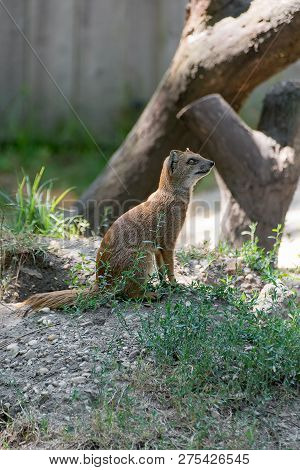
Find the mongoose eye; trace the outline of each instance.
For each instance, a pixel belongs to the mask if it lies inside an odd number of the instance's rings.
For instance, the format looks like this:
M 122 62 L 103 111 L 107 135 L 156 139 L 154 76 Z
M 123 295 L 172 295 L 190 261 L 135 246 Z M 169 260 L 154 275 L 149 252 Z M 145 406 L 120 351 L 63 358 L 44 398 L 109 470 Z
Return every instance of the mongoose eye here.
M 191 159 L 188 159 L 187 164 L 192 165 L 193 165 L 197 164 L 197 160 L 193 158 L 189 158 Z

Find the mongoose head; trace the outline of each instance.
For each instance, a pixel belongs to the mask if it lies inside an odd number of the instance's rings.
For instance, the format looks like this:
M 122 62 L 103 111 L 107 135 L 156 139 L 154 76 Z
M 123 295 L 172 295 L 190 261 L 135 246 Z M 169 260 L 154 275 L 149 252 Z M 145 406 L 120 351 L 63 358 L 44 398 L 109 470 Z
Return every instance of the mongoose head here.
M 172 150 L 166 160 L 164 164 L 167 168 L 169 179 L 172 185 L 186 189 L 192 188 L 196 183 L 210 172 L 214 165 L 214 162 L 206 159 L 200 155 L 193 152 L 188 149 L 184 152 L 177 150 Z

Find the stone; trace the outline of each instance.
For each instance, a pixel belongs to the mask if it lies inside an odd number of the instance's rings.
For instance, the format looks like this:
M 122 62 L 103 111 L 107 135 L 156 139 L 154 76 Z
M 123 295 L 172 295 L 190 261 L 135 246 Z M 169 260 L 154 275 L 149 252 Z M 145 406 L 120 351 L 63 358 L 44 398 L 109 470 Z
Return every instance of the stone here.
M 52 335 L 49 335 L 47 339 L 48 339 L 49 342 L 52 342 L 57 338 L 55 334 L 50 334 Z
M 248 291 L 252 289 L 252 285 L 248 282 L 243 282 L 240 287 L 241 287 L 242 290 Z
M 24 358 L 27 360 L 33 359 L 35 356 L 35 351 L 31 349 L 30 349 L 24 354 Z
M 41 313 L 50 313 L 51 311 L 52 310 L 48 307 L 45 307 L 41 309 L 38 311 Z
M 20 269 L 20 271 L 24 273 L 29 275 L 30 276 L 35 277 L 39 279 L 43 279 L 43 277 L 41 273 L 37 270 L 36 269 L 32 269 L 22 266 Z
M 33 347 L 37 347 L 39 343 L 38 340 L 34 340 L 36 339 L 32 340 L 27 343 L 29 345 L 27 346 Z
M 73 385 L 74 384 L 82 384 L 86 382 L 87 378 L 83 376 L 80 376 L 72 378 Z
M 49 373 L 49 369 L 45 367 L 41 367 L 38 372 L 40 375 L 47 375 L 45 374 Z
M 227 262 L 226 267 L 225 265 L 225 270 L 228 274 L 232 274 L 236 273 L 237 269 L 237 263 L 236 259 L 229 259 Z
M 134 350 L 128 355 L 130 356 L 128 356 L 130 360 L 133 360 L 140 355 L 140 351 L 138 350 Z
M 17 356 L 18 355 L 20 350 L 18 344 L 16 343 L 11 343 L 11 344 L 6 347 L 8 348 L 6 348 L 10 356 L 14 357 L 13 358 Z
M 257 299 L 253 310 L 256 314 L 260 311 L 271 314 L 281 316 L 285 318 L 287 316 L 286 312 L 288 303 L 290 299 L 295 295 L 282 281 L 277 281 L 276 284 L 266 284 L 261 291 Z

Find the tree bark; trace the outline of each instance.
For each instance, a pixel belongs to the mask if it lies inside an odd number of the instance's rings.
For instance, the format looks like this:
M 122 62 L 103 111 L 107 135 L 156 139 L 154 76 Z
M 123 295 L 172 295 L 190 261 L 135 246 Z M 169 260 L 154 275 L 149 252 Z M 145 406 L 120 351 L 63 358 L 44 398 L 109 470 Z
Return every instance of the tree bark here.
M 266 97 L 258 132 L 251 130 L 220 95 L 210 95 L 195 102 L 185 108 L 178 116 L 199 139 L 200 152 L 206 157 L 215 161 L 218 174 L 217 179 L 221 193 L 221 221 L 222 238 L 239 247 L 244 240 L 242 233 L 252 221 L 258 223 L 256 232 L 261 246 L 268 250 L 272 248 L 274 240 L 269 237 L 278 224 L 284 225 L 285 217 L 295 191 L 300 173 L 300 82 L 284 82 L 275 86 Z
M 229 2 L 224 0 L 190 0 L 187 9 L 187 18 L 179 46 L 171 64 L 154 95 L 123 144 L 112 157 L 104 172 L 98 177 L 77 203 L 78 212 L 85 215 L 90 222 L 92 230 L 97 228 L 106 207 L 112 207 L 114 214 L 110 217 L 115 218 L 132 206 L 145 199 L 157 186 L 163 160 L 173 147 L 182 149 L 189 147 L 196 150 L 197 140 L 176 117 L 177 113 L 189 103 L 211 93 L 220 93 L 235 109 L 239 108 L 246 97 L 257 85 L 300 57 L 300 0 L 234 0 Z

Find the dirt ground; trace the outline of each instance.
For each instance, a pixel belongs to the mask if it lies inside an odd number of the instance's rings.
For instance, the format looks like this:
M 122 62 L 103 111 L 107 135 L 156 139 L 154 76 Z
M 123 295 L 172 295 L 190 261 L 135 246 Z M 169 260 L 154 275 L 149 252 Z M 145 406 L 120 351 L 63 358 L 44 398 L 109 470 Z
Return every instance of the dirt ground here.
M 136 306 L 132 302 L 121 314 L 116 306 L 107 305 L 90 312 L 71 314 L 44 310 L 23 319 L 12 309 L 3 304 L 0 308 L 0 436 L 0 448 L 4 441 L 14 448 L 72 448 L 76 446 L 92 448 L 93 444 L 88 437 L 81 435 L 75 444 L 61 437 L 62 430 L 73 429 L 74 422 L 82 424 L 92 413 L 105 384 L 116 383 L 120 389 L 125 390 L 135 373 L 144 354 L 137 337 L 138 325 L 152 313 L 152 305 Z M 25 259 L 21 266 L 17 266 L 19 276 L 5 300 L 11 302 L 22 299 L 31 293 L 66 288 L 72 275 L 72 268 L 81 269 L 83 262 L 91 268 L 87 272 L 82 270 L 82 281 L 93 282 L 94 259 L 99 239 L 86 239 L 71 241 L 48 240 L 47 254 L 39 257 L 33 262 L 32 258 Z M 256 410 L 261 440 L 255 445 L 270 448 L 287 448 L 300 449 L 300 399 L 295 397 L 283 403 L 269 404 L 267 408 Z M 199 261 L 192 262 L 185 269 L 177 263 L 176 269 L 178 281 L 187 285 L 194 279 L 202 279 L 213 283 L 219 274 L 219 268 L 208 270 L 204 260 L 202 265 Z M 155 396 L 149 388 L 136 394 L 141 407 L 157 411 L 158 406 Z M 246 270 L 239 281 L 245 290 L 262 289 L 262 283 L 256 275 Z M 163 420 L 169 420 L 173 412 L 166 404 L 158 410 Z M 177 428 L 183 448 L 188 444 L 189 430 Z M 230 434 L 232 426 L 232 415 L 222 421 L 222 427 Z M 35 426 L 36 422 L 44 425 L 47 430 L 42 436 Z M 6 423 L 15 420 L 17 425 L 6 430 Z M 149 358 L 148 363 L 149 371 L 154 366 Z M 231 446 L 235 445 L 235 430 L 233 434 Z M 132 444 L 138 449 L 141 444 L 136 442 Z M 25 414 L 27 422 L 22 425 Z M 117 369 L 110 366 L 117 363 Z

